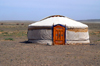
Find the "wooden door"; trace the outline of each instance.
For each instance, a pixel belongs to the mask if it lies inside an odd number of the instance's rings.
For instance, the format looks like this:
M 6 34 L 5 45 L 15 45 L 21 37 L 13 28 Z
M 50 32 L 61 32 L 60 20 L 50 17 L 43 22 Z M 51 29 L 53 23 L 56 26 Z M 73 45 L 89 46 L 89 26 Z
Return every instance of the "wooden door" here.
M 60 25 L 57 25 L 53 27 L 53 44 L 56 45 L 65 45 L 65 27 L 64 27 Z

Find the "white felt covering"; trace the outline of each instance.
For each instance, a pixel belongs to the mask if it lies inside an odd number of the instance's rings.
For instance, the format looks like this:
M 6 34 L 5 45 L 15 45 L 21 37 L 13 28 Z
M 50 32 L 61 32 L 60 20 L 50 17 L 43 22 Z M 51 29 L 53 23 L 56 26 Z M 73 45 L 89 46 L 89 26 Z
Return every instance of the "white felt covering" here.
M 69 18 L 65 17 L 50 17 L 50 18 L 40 21 L 39 21 L 35 23 L 30 24 L 29 27 L 32 26 L 52 26 L 54 23 L 54 25 L 59 24 L 66 25 L 67 28 L 88 28 L 88 26 L 87 25 L 80 22 L 78 22 Z

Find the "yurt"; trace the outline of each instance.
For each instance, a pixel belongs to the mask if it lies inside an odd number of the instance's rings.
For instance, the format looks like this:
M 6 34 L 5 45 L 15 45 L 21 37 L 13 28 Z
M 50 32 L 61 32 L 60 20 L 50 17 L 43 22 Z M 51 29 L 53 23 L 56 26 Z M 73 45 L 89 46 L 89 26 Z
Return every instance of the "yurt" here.
M 34 23 L 30 24 L 28 27 L 28 32 L 27 37 L 28 35 L 28 41 L 30 42 L 42 44 L 58 45 L 74 44 L 88 44 L 90 43 L 89 38 L 88 27 L 87 25 L 82 23 L 66 17 L 65 16 L 57 15 L 52 15 L 54 16 L 50 16 L 43 19 Z

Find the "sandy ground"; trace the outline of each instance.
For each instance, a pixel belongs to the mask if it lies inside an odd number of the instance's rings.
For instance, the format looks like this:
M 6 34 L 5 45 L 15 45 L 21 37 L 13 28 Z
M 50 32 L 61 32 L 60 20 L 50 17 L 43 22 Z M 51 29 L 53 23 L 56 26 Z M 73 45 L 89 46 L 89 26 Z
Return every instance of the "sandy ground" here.
M 17 37 L 17 38 L 13 36 L 10 37 L 16 38 L 12 41 L 8 40 L 4 40 L 2 39 L 3 37 L 1 36 L 2 37 L 0 41 L 0 66 L 100 66 L 100 39 L 99 41 L 100 37 L 99 34 L 98 32 L 100 31 L 99 28 L 100 23 L 99 25 L 97 24 L 95 25 L 93 24 L 87 24 L 91 27 L 89 27 L 89 32 L 91 33 L 90 35 L 90 39 L 91 43 L 90 44 L 82 45 L 58 45 L 50 46 L 42 44 L 27 43 L 27 36 Z M 96 31 L 95 35 L 94 33 L 92 35 L 92 32 L 94 32 Z M 93 28 L 93 25 L 95 26 L 94 27 L 96 28 Z M 27 28 L 23 29 L 26 30 L 27 30 Z M 3 29 L 4 31 L 7 29 Z M 18 28 L 14 28 L 17 29 L 18 31 Z M 96 34 L 97 32 L 98 34 Z M 3 36 L 5 37 L 7 36 Z

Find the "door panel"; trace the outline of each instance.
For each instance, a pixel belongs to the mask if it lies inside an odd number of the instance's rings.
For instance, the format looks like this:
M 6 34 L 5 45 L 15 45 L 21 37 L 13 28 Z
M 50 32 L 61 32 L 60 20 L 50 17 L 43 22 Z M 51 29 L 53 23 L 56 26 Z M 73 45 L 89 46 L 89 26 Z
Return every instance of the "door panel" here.
M 57 45 L 64 45 L 65 43 L 65 27 L 64 27 L 60 25 L 57 25 L 53 27 L 53 43 Z

